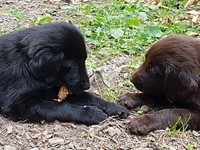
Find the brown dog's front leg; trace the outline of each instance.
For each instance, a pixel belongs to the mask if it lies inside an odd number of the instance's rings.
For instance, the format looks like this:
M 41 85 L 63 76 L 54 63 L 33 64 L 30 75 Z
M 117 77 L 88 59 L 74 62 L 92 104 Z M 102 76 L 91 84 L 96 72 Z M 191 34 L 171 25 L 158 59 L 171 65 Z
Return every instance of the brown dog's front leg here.
M 178 122 L 177 128 L 180 128 L 184 125 L 180 122 L 188 124 L 188 128 L 186 129 L 190 129 L 199 130 L 200 128 L 200 123 L 199 125 L 200 119 L 199 112 L 194 112 L 188 109 L 165 109 L 157 112 L 141 116 L 133 118 L 128 124 L 127 127 L 130 133 L 135 134 L 141 135 L 145 135 L 152 131 L 161 129 L 165 129 L 168 127 L 172 126 L 176 123 Z M 180 116 L 181 121 L 177 122 Z

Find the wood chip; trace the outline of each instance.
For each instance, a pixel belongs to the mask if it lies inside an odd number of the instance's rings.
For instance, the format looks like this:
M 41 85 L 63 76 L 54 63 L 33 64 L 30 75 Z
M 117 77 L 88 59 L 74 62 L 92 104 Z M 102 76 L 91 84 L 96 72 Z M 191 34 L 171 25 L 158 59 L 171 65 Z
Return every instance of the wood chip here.
M 53 100 L 56 100 L 54 101 L 61 102 L 65 99 L 67 98 L 65 97 L 67 97 L 69 93 L 66 87 L 65 86 L 61 86 L 60 90 L 59 91 L 57 96 L 58 98 Z

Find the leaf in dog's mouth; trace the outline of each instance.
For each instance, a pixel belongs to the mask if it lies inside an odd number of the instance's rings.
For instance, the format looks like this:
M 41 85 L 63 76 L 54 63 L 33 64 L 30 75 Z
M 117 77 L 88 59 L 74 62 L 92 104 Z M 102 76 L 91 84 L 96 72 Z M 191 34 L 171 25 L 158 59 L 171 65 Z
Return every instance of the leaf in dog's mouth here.
M 58 102 L 61 102 L 66 99 L 69 94 L 69 93 L 68 89 L 64 86 L 61 86 L 58 93 L 57 98 L 58 99 L 52 99 Z

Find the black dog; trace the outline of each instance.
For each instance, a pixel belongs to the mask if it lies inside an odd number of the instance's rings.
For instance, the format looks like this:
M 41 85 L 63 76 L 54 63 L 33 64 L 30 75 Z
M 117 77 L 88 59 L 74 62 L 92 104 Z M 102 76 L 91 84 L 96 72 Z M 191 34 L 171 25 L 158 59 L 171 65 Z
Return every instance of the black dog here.
M 87 57 L 85 42 L 83 37 L 76 27 L 69 23 L 69 24 L 62 22 L 60 23 L 53 23 L 39 26 L 19 31 L 9 34 L 0 36 L 0 112 L 2 115 L 15 121 L 36 122 L 43 120 L 50 121 L 58 120 L 61 121 L 69 121 L 86 124 L 97 124 L 111 115 L 118 115 L 124 117 L 128 116 L 128 110 L 125 108 L 114 103 L 110 103 L 90 93 L 83 91 L 89 89 L 89 81 L 85 65 L 85 61 Z M 73 93 L 67 97 L 67 99 L 60 103 L 53 100 L 57 95 L 59 89 L 62 85 L 66 86 L 70 93 Z

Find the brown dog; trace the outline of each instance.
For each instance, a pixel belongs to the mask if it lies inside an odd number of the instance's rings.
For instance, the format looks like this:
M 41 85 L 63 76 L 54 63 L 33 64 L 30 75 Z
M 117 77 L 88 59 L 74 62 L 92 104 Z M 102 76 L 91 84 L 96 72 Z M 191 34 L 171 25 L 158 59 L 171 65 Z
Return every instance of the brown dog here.
M 152 131 L 159 129 L 164 129 L 167 127 L 176 123 L 180 116 L 183 123 L 188 123 L 188 129 L 200 130 L 200 79 L 199 75 L 200 71 L 200 40 L 186 36 L 180 35 L 171 35 L 167 37 L 162 39 L 153 45 L 149 50 L 146 55 L 146 60 L 132 76 L 131 81 L 139 91 L 143 93 L 128 93 L 120 97 L 119 103 L 125 106 L 130 109 L 132 109 L 142 105 L 142 104 L 159 103 L 163 105 L 165 102 L 169 102 L 173 104 L 176 108 L 162 110 L 149 114 L 134 118 L 128 125 L 129 132 L 136 134 L 146 134 Z M 181 123 L 179 123 L 177 127 L 181 127 Z

